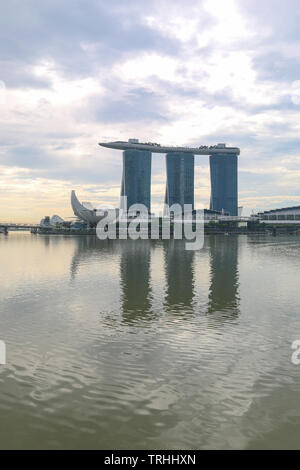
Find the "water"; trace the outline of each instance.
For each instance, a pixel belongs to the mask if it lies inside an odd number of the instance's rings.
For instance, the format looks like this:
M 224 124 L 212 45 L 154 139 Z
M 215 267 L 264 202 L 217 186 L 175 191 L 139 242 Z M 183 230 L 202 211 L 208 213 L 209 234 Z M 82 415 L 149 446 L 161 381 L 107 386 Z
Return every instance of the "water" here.
M 295 236 L 207 236 L 203 251 L 186 252 L 182 241 L 100 241 L 91 236 L 48 236 L 12 232 L 0 235 L 0 337 L 7 345 L 7 366 L 0 366 L 0 448 L 133 449 L 300 448 L 300 416 L 299 401 L 300 367 L 291 363 L 291 341 L 300 338 L 300 238 Z

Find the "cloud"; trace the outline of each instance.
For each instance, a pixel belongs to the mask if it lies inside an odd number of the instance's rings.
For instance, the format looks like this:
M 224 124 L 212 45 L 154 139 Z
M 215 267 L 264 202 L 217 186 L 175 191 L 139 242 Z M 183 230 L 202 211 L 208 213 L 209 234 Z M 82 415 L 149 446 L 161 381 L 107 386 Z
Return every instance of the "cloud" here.
M 122 96 L 117 97 L 113 95 L 105 97 L 105 101 L 101 99 L 102 97 L 96 95 L 89 98 L 87 105 L 88 112 L 90 113 L 90 118 L 95 120 L 96 122 L 115 123 L 140 121 L 141 117 L 145 123 L 148 121 L 153 122 L 166 121 L 164 114 L 162 103 L 163 97 L 145 88 L 131 88 L 127 93 Z M 78 110 L 78 116 L 82 111 Z
M 66 0 L 63 4 L 57 0 L 44 0 L 37 5 L 37 1 L 29 0 L 22 2 L 18 0 L 13 0 L 5 6 L 5 13 L 0 20 L 0 55 L 3 60 L 11 60 L 12 56 L 17 61 L 23 61 L 24 65 L 36 64 L 43 60 L 54 60 L 59 68 L 70 77 L 79 76 L 88 76 L 101 65 L 109 65 L 120 59 L 122 54 L 135 53 L 141 50 L 164 50 L 169 53 L 175 52 L 177 45 L 176 40 L 158 33 L 141 21 L 144 5 L 128 0 L 125 9 L 123 0 L 112 0 L 108 8 L 106 0 Z
M 22 217 L 24 190 L 30 204 L 34 204 L 38 193 L 49 207 L 62 207 L 62 213 L 71 215 L 68 192 L 75 187 L 82 195 L 83 199 L 117 204 L 122 170 L 121 153 L 98 147 L 100 140 L 125 140 L 131 137 L 168 143 L 196 145 L 224 142 L 241 147 L 239 184 L 241 200 L 250 212 L 253 207 L 290 202 L 295 205 L 299 200 L 300 142 L 299 137 L 300 107 L 299 81 L 300 35 L 298 26 L 300 13 L 299 1 L 259 0 L 153 0 L 149 2 L 114 0 L 109 2 L 102 0 L 46 0 L 42 2 L 13 0 L 5 5 L 5 14 L 0 19 L 0 131 L 1 199 L 15 211 L 15 217 Z M 210 190 L 207 158 L 198 156 L 195 186 L 199 202 L 209 205 Z M 165 177 L 164 156 L 156 154 L 153 158 L 153 202 L 158 206 L 163 200 Z M 44 208 L 33 213 L 44 215 Z M 6 217 L 0 210 L 0 218 Z

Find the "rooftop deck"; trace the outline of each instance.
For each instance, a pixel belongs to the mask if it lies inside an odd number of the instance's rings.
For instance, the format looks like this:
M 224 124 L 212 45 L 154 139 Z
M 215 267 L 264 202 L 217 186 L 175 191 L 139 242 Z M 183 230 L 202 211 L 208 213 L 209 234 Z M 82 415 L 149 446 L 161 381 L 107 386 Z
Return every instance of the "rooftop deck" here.
M 169 146 L 161 145 L 157 143 L 150 143 L 152 142 L 142 143 L 137 140 L 139 139 L 129 139 L 128 142 L 123 141 L 105 142 L 100 142 L 99 145 L 103 147 L 114 149 L 123 150 L 133 149 L 138 150 L 146 150 L 155 153 L 190 153 L 196 155 L 233 154 L 240 155 L 240 149 L 236 147 L 226 147 L 226 144 L 219 144 L 211 146 L 202 145 L 198 147 L 189 147 Z

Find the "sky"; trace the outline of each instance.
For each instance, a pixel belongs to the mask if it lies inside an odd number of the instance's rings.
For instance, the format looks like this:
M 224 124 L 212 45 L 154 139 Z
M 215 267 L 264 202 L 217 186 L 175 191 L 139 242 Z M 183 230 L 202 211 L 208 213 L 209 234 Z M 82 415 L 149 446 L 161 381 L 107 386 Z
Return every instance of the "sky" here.
M 99 147 L 97 142 L 132 138 L 174 145 L 212 145 L 223 142 L 240 148 L 239 167 L 239 203 L 247 215 L 260 210 L 300 204 L 300 2 L 295 0 L 91 0 L 0 0 L 0 221 L 37 222 L 46 215 L 58 215 L 71 218 L 70 193 L 74 188 L 80 201 L 91 201 L 96 207 L 103 205 L 118 206 L 122 171 L 122 152 Z M 207 156 L 196 156 L 195 181 L 196 206 L 209 207 L 210 189 L 209 162 Z M 164 155 L 152 154 L 152 207 L 156 212 L 163 204 L 166 174 Z

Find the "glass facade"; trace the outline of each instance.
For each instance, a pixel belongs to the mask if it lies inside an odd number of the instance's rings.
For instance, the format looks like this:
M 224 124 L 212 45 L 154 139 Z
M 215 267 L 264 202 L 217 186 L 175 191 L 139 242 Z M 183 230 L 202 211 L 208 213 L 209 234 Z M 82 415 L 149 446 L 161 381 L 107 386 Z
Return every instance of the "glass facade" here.
M 194 210 L 194 155 L 186 153 L 168 153 L 166 156 L 166 161 L 167 179 L 165 197 L 165 202 L 169 207 L 175 204 L 180 204 L 184 210 L 184 204 L 191 204 Z
M 238 216 L 238 188 L 237 165 L 238 158 L 236 154 L 219 154 L 210 156 L 210 166 L 211 188 L 211 193 L 210 210 L 222 211 L 223 210 L 234 216 Z
M 151 158 L 152 156 L 150 151 L 143 151 L 132 149 L 134 150 L 125 150 L 123 153 L 123 169 L 121 189 L 121 196 L 127 196 L 127 206 L 128 210 L 133 204 L 144 204 L 150 212 L 151 206 Z

